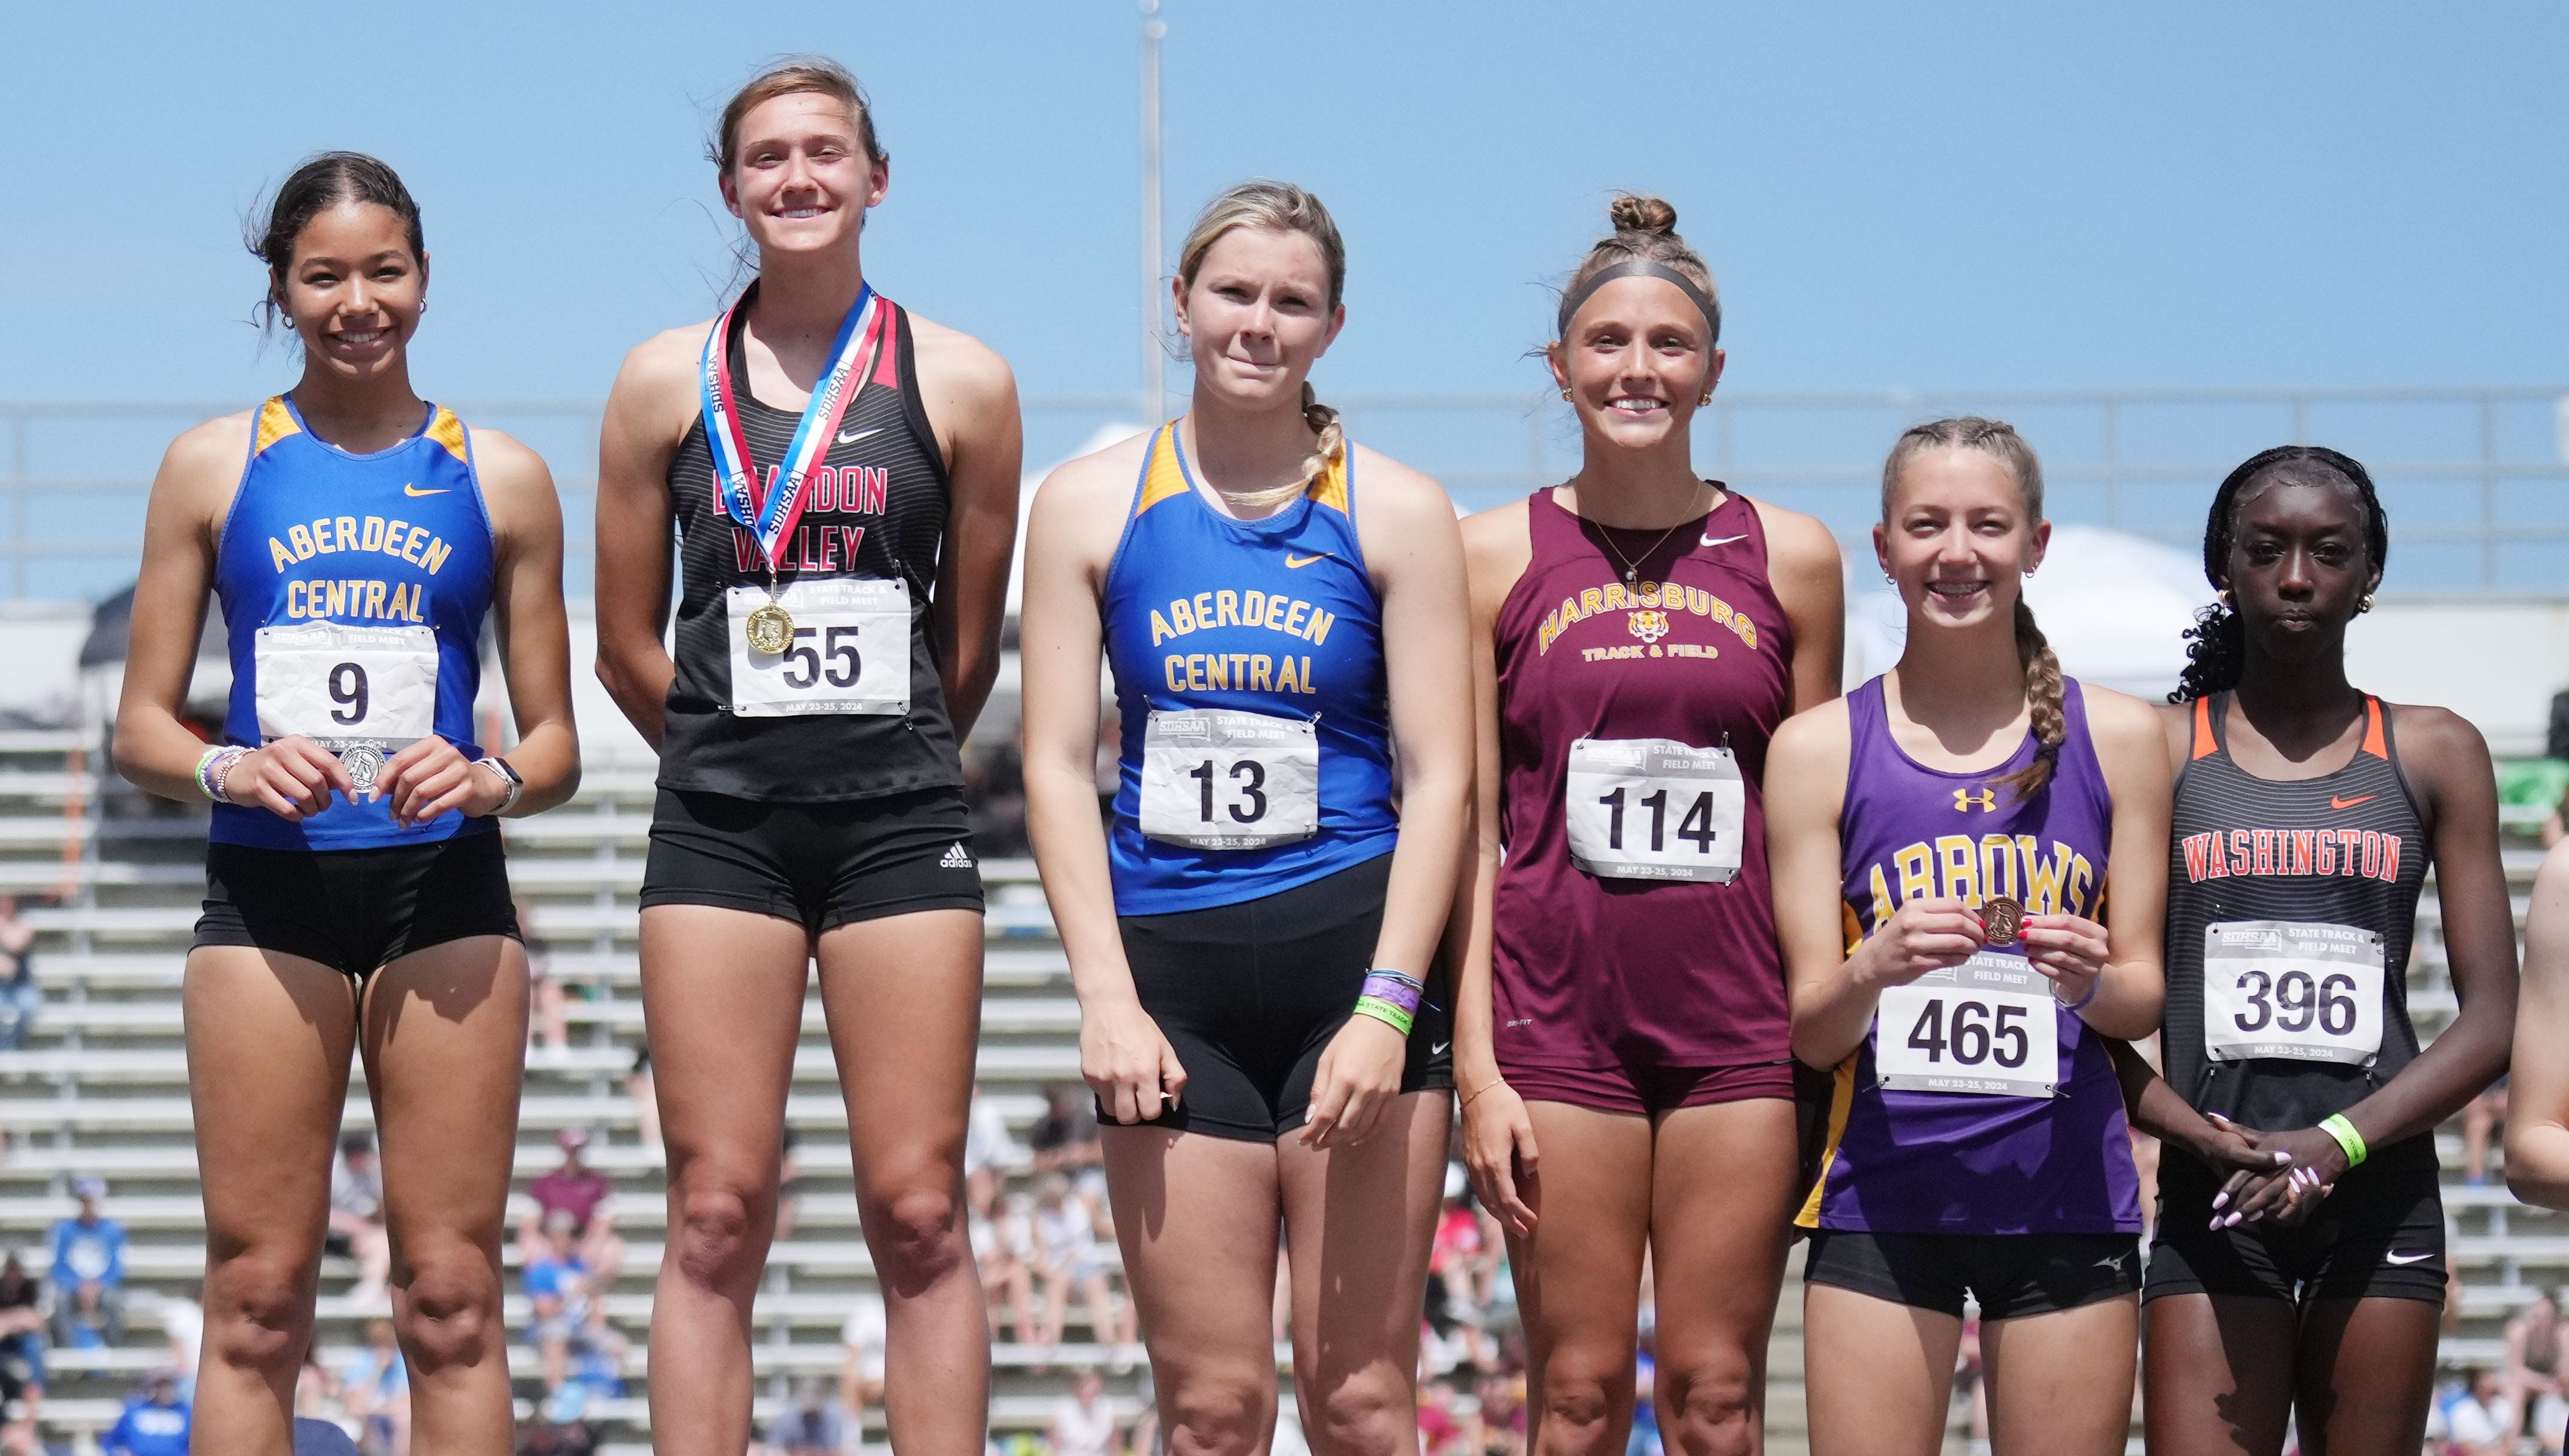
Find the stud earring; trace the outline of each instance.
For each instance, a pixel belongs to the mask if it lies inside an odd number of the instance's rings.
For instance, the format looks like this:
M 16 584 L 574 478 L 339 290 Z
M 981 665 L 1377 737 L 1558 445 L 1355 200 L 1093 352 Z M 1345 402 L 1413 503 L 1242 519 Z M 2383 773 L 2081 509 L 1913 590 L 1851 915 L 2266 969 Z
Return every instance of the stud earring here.
M 2371 593 L 2367 593 L 2361 599 L 2358 606 L 2358 614 L 2368 613 L 2375 608 L 2375 598 Z
M 1884 574 L 1884 578 L 1887 584 L 1897 585 L 1896 575 L 1886 570 Z
M 1573 393 L 1570 389 L 1566 388 L 1561 391 L 1561 397 L 1563 401 L 1568 402 L 1573 400 Z
M 1704 406 L 1708 406 L 1712 401 L 1712 396 L 1710 391 L 1706 391 L 1700 395 L 1698 402 L 1699 407 Z

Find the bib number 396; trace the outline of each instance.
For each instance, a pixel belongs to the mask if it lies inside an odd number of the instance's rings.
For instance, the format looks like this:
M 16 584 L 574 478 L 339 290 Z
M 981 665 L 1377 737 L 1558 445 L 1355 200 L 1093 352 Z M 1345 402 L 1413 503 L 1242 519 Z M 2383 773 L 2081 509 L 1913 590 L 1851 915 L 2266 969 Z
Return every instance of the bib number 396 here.
M 1139 824 L 1146 837 L 1201 850 L 1232 851 L 1260 849 L 1309 838 L 1317 832 L 1317 747 L 1312 722 L 1226 710 L 1152 711 L 1145 728 Z
M 2048 1098 L 2055 1095 L 2058 1067 L 2057 1003 L 2044 977 L 2020 957 L 1981 952 L 1963 964 L 1884 991 L 1879 996 L 1874 1049 L 1877 1074 L 1886 1089 Z
M 1573 744 L 1566 779 L 1566 808 L 1572 861 L 1592 877 L 1730 883 L 1741 867 L 1746 795 L 1736 760 L 1727 749 L 1699 749 L 1664 739 L 1581 740 Z
M 297 734 L 334 753 L 363 744 L 390 753 L 431 734 L 434 727 L 438 665 L 436 637 L 430 626 L 363 627 L 326 623 L 258 628 L 253 640 L 257 714 L 263 742 Z
M 864 578 L 834 578 L 787 583 L 774 599 L 791 616 L 792 632 L 782 653 L 763 653 L 749 642 L 748 617 L 771 600 L 763 586 L 734 586 L 725 591 L 733 714 L 746 717 L 821 714 L 900 715 L 908 713 L 911 682 L 909 593 L 905 581 Z
M 2376 1060 L 2383 1036 L 2385 949 L 2379 931 L 2326 923 L 2283 921 L 2227 921 L 2207 926 L 2204 945 L 2204 1030 L 2206 1055 L 2215 1060 L 2278 1058 L 2368 1066 Z

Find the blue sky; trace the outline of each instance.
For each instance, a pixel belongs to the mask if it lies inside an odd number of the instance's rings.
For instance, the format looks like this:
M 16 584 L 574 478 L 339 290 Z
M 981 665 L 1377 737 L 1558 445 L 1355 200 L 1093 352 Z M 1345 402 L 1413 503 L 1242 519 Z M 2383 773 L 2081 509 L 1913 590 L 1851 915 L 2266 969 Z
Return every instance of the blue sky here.
M 1352 245 L 1349 329 L 1321 383 L 1354 392 L 1528 389 L 1552 282 L 1575 261 L 1618 185 L 1662 191 L 1722 278 L 1734 388 L 2547 382 L 2568 374 L 2569 11 L 2556 5 L 1748 6 L 1430 5 L 1168 0 L 1169 234 L 1220 184 L 1256 173 L 1300 180 L 1332 203 Z M 612 6 L 8 5 L 0 14 L 0 184 L 14 200 L 0 258 L 0 399 L 235 398 L 273 386 L 292 366 L 240 324 L 260 281 L 236 239 L 245 204 L 310 150 L 355 146 L 393 161 L 425 204 L 438 306 L 418 346 L 424 387 L 458 396 L 595 398 L 632 340 L 711 308 L 729 234 L 698 147 L 726 91 L 775 52 L 820 49 L 855 66 L 875 94 L 896 182 L 869 238 L 870 270 L 893 294 L 1001 348 L 1031 394 L 1128 390 L 1136 384 L 1136 14 L 1121 2 L 745 7 L 634 0 Z

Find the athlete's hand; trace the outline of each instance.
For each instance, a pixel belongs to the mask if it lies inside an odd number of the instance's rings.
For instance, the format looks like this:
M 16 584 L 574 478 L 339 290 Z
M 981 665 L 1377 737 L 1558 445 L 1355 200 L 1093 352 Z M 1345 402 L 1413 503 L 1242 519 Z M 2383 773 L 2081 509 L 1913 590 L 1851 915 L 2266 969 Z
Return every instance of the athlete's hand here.
M 2210 1229 L 2222 1229 L 2236 1222 L 2251 1222 L 2243 1207 L 2251 1197 L 2260 1197 L 2259 1211 L 2267 1206 L 2262 1199 L 2272 1185 L 2289 1182 L 2293 1172 L 2288 1154 L 2258 1149 L 2253 1130 L 2243 1129 L 2216 1112 L 2203 1114 L 2211 1127 L 2210 1136 L 2197 1139 L 2192 1148 L 2193 1153 L 2226 1181 L 2213 1199 Z
M 2263 1132 L 2242 1128 L 2215 1114 L 2207 1114 L 2222 1128 L 2244 1136 L 2256 1153 L 2275 1160 L 2282 1171 L 2259 1175 L 2235 1174 L 2216 1199 L 2216 1227 L 2228 1227 L 2265 1220 L 2295 1224 L 2303 1221 L 2330 1194 L 2349 1166 L 2345 1151 L 2328 1131 L 2314 1127 L 2277 1132 Z
M 1850 956 L 1849 965 L 1861 984 L 1876 988 L 1909 984 L 1929 972 L 1961 964 L 1982 947 L 1986 939 L 1979 913 L 1957 897 L 1909 900 Z
M 1522 1239 L 1532 1235 L 1538 1219 L 1533 1205 L 1539 1157 L 1531 1119 L 1520 1096 L 1503 1081 L 1495 1081 L 1473 1090 L 1462 1106 L 1463 1156 L 1477 1196 L 1484 1207 L 1493 1211 L 1509 1231 Z
M 301 735 L 288 735 L 249 753 L 234 763 L 224 780 L 225 795 L 235 804 L 263 809 L 297 823 L 329 809 L 333 791 L 354 802 L 359 792 L 336 757 Z
M 378 775 L 374 795 L 390 799 L 392 820 L 402 828 L 414 827 L 447 812 L 459 810 L 469 816 L 488 816 L 507 798 L 507 789 L 492 770 L 479 768 L 448 740 L 432 735 L 416 741 L 388 758 Z
M 1081 1008 L 1081 1074 L 1111 1118 L 1125 1127 L 1157 1119 L 1181 1094 L 1188 1077 L 1172 1045 L 1137 1000 L 1124 1000 L 1113 1004 Z
M 2053 982 L 2055 997 L 2065 1003 L 2076 1003 L 2088 995 L 2108 964 L 2110 949 L 2107 927 L 2091 919 L 2061 912 L 2024 915 L 2018 934 L 2029 962 Z
M 1351 1015 L 1324 1049 L 1315 1071 L 1306 1120 L 1296 1137 L 1301 1146 L 1318 1152 L 1359 1143 L 1373 1131 L 1383 1110 L 1399 1095 L 1407 1048 L 1406 1036 L 1371 1015 Z

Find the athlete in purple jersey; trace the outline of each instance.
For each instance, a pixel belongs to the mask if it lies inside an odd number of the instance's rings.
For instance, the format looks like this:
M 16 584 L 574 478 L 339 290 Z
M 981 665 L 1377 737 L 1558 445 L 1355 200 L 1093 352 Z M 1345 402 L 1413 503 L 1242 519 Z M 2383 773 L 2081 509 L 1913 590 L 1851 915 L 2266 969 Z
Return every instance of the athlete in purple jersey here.
M 2038 461 L 2009 425 L 1959 418 L 1908 430 L 1887 460 L 1877 555 L 1908 604 L 1907 645 L 1894 671 L 1781 727 L 1770 745 L 1767 800 L 1778 930 L 1791 974 L 1795 1055 L 1836 1070 L 1821 1172 L 1799 1219 L 1813 1230 L 1806 1268 L 1805 1350 L 1814 1453 L 1933 1453 L 1940 1448 L 1967 1296 L 1978 1301 L 1997 1449 L 2119 1453 L 2130 1413 L 2139 1275 L 2136 1183 L 2118 1086 L 2100 1038 L 2147 1035 L 2158 1018 L 2169 779 L 2151 710 L 2134 699 L 2064 679 L 2020 594 L 2047 542 Z
M 1616 234 L 1593 249 L 1566 290 L 1550 363 L 1584 428 L 1584 464 L 1572 482 L 1467 521 L 1479 700 L 1479 848 L 1456 1012 L 1455 1078 L 1464 1098 L 1466 1155 L 1482 1198 L 1506 1223 L 1528 1340 L 1536 1443 L 1545 1453 L 1622 1451 L 1633 1416 L 1638 1292 L 1646 1253 L 1655 1274 L 1659 1428 L 1689 1452 L 1755 1450 L 1762 1433 L 1763 1360 L 1788 1235 L 1795 1147 L 1788 1012 L 1766 882 L 1759 778 L 1774 725 L 1837 692 L 1842 622 L 1838 551 L 1823 526 L 1700 480 L 1689 462 L 1689 422 L 1715 386 L 1721 363 L 1710 272 L 1673 231 L 1674 211 L 1658 199 L 1624 197 L 1613 206 Z
M 2151 1452 L 2188 1456 L 2281 1451 L 2298 1412 L 2301 1450 L 2333 1456 L 2386 1456 L 2418 1450 L 2431 1398 L 2448 1271 L 2432 1132 L 2505 1071 L 2516 1003 L 2515 949 L 2488 749 L 2470 722 L 2443 708 L 2383 703 L 2347 681 L 2345 635 L 2381 581 L 2390 539 L 2383 506 L 2364 466 L 2337 451 L 2300 445 L 2260 452 L 2224 479 L 2206 521 L 2204 567 L 2223 600 L 2202 614 L 2175 704 L 2160 709 L 2164 754 L 2175 766 L 2161 1079 L 2132 1051 L 2119 1052 L 2139 1125 L 2166 1142 L 2145 1292 L 2145 1412 Z M 2406 980 L 2417 902 L 2431 863 L 2442 911 L 2443 947 L 2460 1012 L 2424 1047 L 2409 1019 Z M 2540 1113 L 2539 1075 L 2517 1083 L 2517 1128 Z

